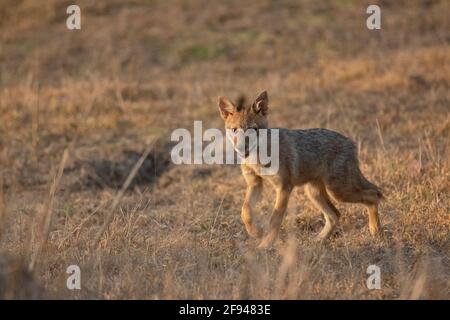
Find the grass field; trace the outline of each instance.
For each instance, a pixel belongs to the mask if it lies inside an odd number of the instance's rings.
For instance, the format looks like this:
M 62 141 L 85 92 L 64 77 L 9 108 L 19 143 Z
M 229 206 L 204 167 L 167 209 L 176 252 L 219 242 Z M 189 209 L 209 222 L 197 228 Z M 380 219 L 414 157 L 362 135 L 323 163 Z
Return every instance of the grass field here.
M 81 7 L 81 30 L 66 29 L 66 9 L 73 1 L 0 0 L 0 298 L 143 299 L 450 299 L 450 34 L 450 1 L 220 1 L 171 1 L 147 0 L 75 1 Z M 170 133 L 177 127 L 192 129 L 194 120 L 203 120 L 203 127 L 223 128 L 217 107 L 217 96 L 224 95 L 236 99 L 241 93 L 252 99 L 265 88 L 270 96 L 270 125 L 291 128 L 327 127 L 349 136 L 358 144 L 362 171 L 383 190 L 386 197 L 380 209 L 385 239 L 373 239 L 368 232 L 367 216 L 362 206 L 337 204 L 343 214 L 337 234 L 323 245 L 313 241 L 324 221 L 298 188 L 291 198 L 279 239 L 270 251 L 256 251 L 257 241 L 248 238 L 239 215 L 246 187 L 237 165 L 173 165 L 170 159 Z M 377 3 L 381 8 L 382 30 L 366 29 L 367 5 Z M 367 267 L 374 264 L 381 268 L 381 290 L 370 290 L 366 287 Z M 274 198 L 271 188 L 265 188 L 257 219 L 267 222 Z M 66 289 L 67 269 L 72 264 L 81 268 L 81 290 Z M 121 187 L 144 151 L 149 153 L 124 193 Z

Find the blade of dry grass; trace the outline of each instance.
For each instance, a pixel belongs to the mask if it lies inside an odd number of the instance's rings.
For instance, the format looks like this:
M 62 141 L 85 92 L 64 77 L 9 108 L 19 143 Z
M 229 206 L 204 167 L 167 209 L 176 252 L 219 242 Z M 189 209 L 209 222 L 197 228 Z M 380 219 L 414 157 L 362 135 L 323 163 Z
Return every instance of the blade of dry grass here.
M 0 240 L 3 234 L 3 231 L 5 227 L 7 221 L 6 216 L 5 200 L 3 186 L 3 175 L 0 171 Z
M 289 278 L 290 272 L 295 263 L 296 263 L 297 259 L 296 251 L 297 247 L 295 240 L 291 238 L 288 242 L 287 246 L 281 254 L 282 258 L 282 261 L 279 268 L 276 282 L 277 284 L 275 291 L 275 298 L 281 299 L 285 298 L 287 288 L 289 284 Z
M 48 238 L 49 233 L 54 211 L 53 210 L 53 206 L 56 193 L 60 184 L 61 180 L 67 160 L 68 160 L 69 152 L 68 148 L 66 148 L 63 153 L 63 155 L 59 165 L 58 170 L 49 191 L 49 194 L 47 200 L 42 208 L 38 213 L 38 215 L 41 221 L 41 225 L 40 236 L 38 240 L 37 246 L 33 249 L 33 241 L 30 242 L 30 261 L 28 269 L 31 273 L 34 269 L 44 246 Z
M 77 231 L 81 230 L 81 229 L 89 219 L 90 219 L 103 207 L 103 203 L 102 205 L 97 206 L 92 212 L 77 225 L 63 238 L 58 246 L 58 249 L 61 249 L 68 240 L 75 235 Z
M 377 129 L 377 133 L 379 137 L 382 148 L 384 152 L 385 154 L 386 152 L 386 150 L 383 136 L 380 124 L 378 120 L 378 118 L 376 118 Z

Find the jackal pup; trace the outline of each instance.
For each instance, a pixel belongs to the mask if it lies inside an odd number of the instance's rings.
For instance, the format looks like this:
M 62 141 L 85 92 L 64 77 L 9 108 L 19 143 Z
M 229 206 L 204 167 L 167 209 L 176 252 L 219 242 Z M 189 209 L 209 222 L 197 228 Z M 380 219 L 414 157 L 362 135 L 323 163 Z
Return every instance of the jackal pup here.
M 261 241 L 258 248 L 268 248 L 277 237 L 287 207 L 289 196 L 295 186 L 305 185 L 306 194 L 318 210 L 323 213 L 325 220 L 325 225 L 317 237 L 319 241 L 326 239 L 333 231 L 338 222 L 340 213 L 330 200 L 330 195 L 336 200 L 343 202 L 356 203 L 362 203 L 367 207 L 370 233 L 375 235 L 380 233 L 380 223 L 378 215 L 378 204 L 383 196 L 379 188 L 364 177 L 359 168 L 357 153 L 354 143 L 346 137 L 336 132 L 325 129 L 292 130 L 279 128 L 279 168 L 277 172 L 271 175 L 261 175 L 262 163 L 246 161 L 249 151 L 245 148 L 244 157 L 241 163 L 242 172 L 247 184 L 247 189 L 241 213 L 241 217 L 250 236 L 258 238 L 262 237 L 262 229 L 254 222 L 253 209 L 262 191 L 263 180 L 267 180 L 274 188 L 276 192 L 276 200 L 270 220 L 268 232 Z M 238 130 L 261 129 L 268 129 L 267 115 L 268 111 L 268 95 L 264 90 L 251 105 L 234 104 L 224 97 L 219 97 L 219 112 L 225 123 L 225 128 L 233 133 Z M 231 139 L 235 148 L 243 144 L 236 135 Z

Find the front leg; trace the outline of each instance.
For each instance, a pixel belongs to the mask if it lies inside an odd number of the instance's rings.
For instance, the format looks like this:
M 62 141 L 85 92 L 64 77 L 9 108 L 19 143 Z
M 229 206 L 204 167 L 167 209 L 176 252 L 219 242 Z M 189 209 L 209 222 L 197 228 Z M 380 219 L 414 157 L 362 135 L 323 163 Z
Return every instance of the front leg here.
M 242 208 L 241 213 L 241 217 L 246 229 L 248 234 L 252 237 L 258 238 L 262 236 L 262 231 L 260 227 L 254 222 L 253 215 L 253 208 L 256 204 L 259 199 L 262 192 L 262 178 L 250 171 L 243 171 L 244 177 L 247 183 L 247 189 L 244 202 Z
M 271 246 L 276 238 L 280 229 L 283 218 L 285 214 L 288 203 L 289 198 L 292 188 L 287 186 L 281 186 L 276 189 L 276 200 L 275 204 L 270 220 L 269 227 L 269 231 L 267 235 L 263 238 L 261 242 L 258 246 L 259 249 L 265 249 Z

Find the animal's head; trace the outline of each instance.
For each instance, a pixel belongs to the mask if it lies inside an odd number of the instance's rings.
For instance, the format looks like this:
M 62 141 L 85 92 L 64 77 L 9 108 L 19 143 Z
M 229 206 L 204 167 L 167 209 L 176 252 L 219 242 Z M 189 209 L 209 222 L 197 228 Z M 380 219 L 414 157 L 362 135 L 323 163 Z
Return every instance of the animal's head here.
M 224 97 L 219 97 L 219 102 L 218 102 L 220 114 L 225 123 L 225 128 L 236 131 L 241 128 L 244 132 L 249 129 L 266 129 L 268 125 L 267 117 L 268 109 L 268 96 L 266 91 L 263 91 L 252 104 L 248 105 L 245 104 L 245 99 L 241 98 L 238 104 L 236 105 Z
M 220 97 L 218 102 L 220 114 L 225 124 L 227 135 L 232 142 L 235 149 L 240 153 L 246 156 L 248 155 L 250 146 L 245 144 L 245 135 L 249 130 L 254 131 L 260 129 L 268 129 L 268 123 L 267 117 L 268 111 L 268 96 L 266 90 L 257 97 L 253 103 L 246 106 L 245 99 L 241 98 L 238 104 L 234 104 L 225 97 Z

